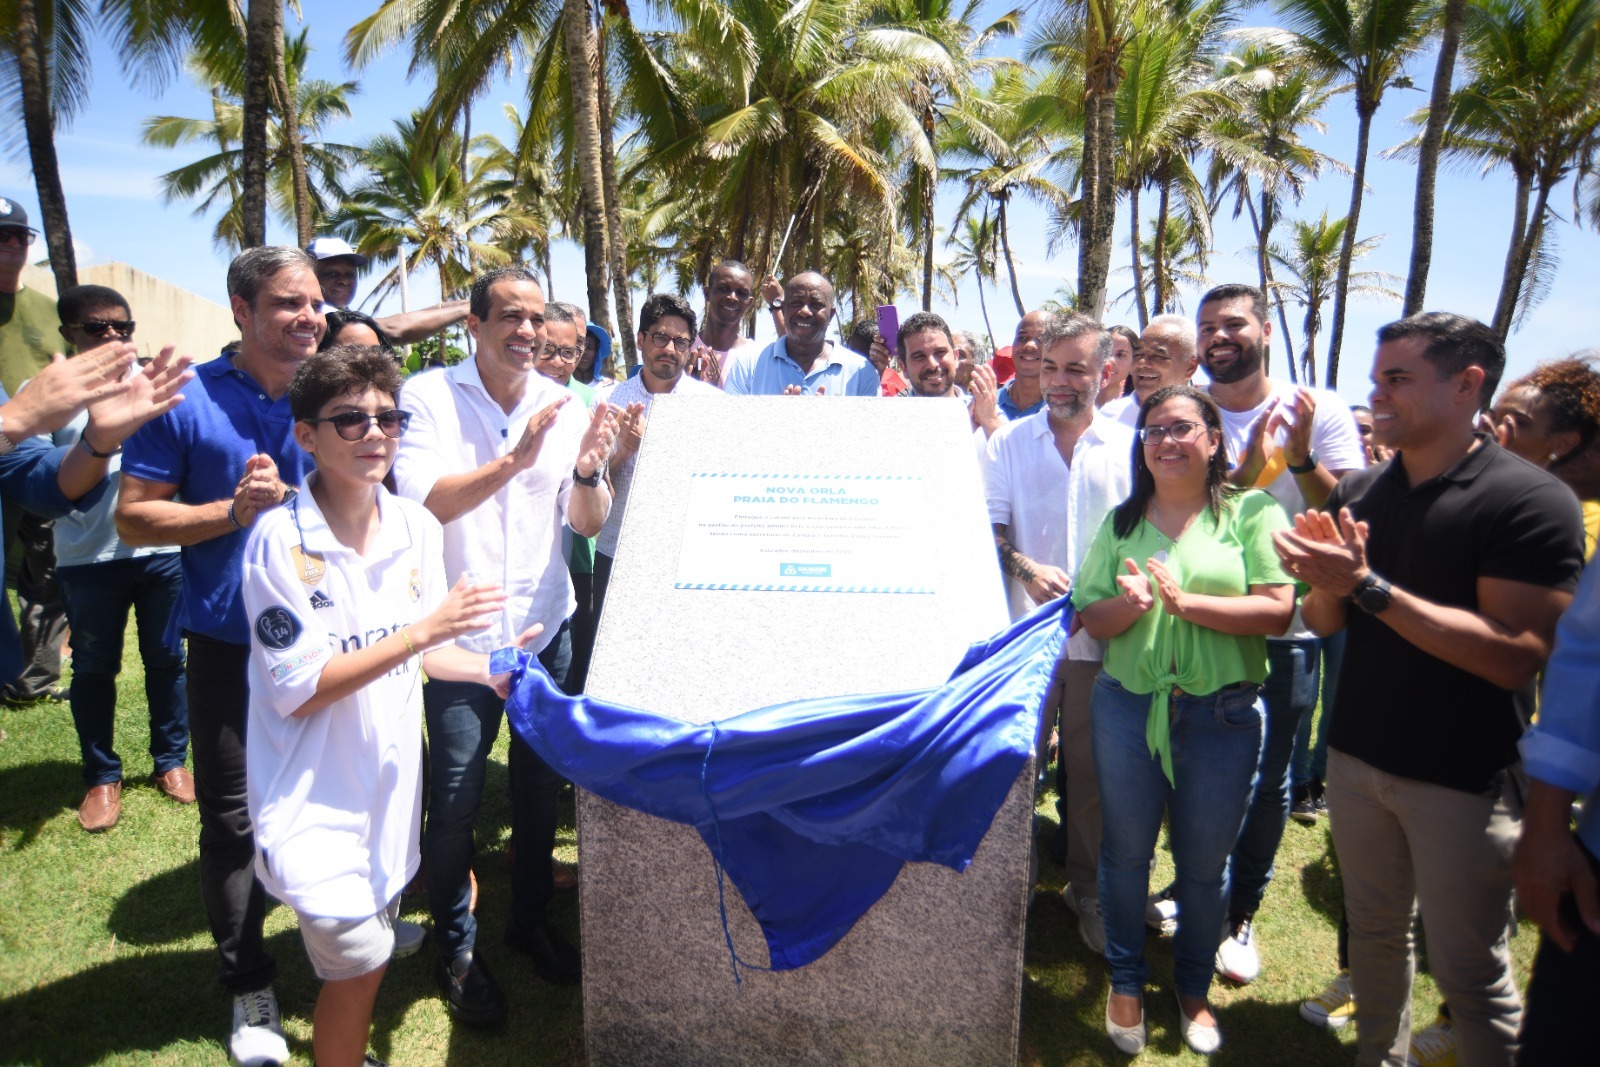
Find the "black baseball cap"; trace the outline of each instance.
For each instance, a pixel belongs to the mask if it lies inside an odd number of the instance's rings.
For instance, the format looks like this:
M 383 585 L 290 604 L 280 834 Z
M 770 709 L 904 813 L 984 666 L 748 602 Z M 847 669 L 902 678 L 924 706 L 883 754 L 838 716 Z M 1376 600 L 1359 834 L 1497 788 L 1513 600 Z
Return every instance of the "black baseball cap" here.
M 0 228 L 19 229 L 24 230 L 31 234 L 37 234 L 37 231 L 30 227 L 27 213 L 21 205 L 5 197 L 0 197 Z

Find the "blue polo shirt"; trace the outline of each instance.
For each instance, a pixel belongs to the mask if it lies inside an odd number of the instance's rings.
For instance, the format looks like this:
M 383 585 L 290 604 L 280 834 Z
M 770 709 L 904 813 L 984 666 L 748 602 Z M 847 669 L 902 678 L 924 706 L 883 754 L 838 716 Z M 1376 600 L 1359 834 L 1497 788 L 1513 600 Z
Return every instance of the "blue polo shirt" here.
M 196 380 L 184 390 L 185 402 L 137 431 L 124 445 L 122 472 L 151 481 L 177 485 L 176 501 L 190 505 L 232 498 L 249 457 L 261 452 L 275 460 L 281 481 L 295 487 L 314 466 L 312 458 L 293 441 L 293 421 L 287 394 L 275 402 L 249 375 L 233 366 L 232 357 L 222 357 L 196 367 Z M 185 591 L 176 617 L 179 627 L 219 640 L 247 646 L 251 637 L 240 592 L 243 556 L 248 530 L 233 530 L 229 534 L 181 548 Z
M 812 373 L 806 374 L 786 352 L 786 338 L 779 338 L 752 358 L 747 355 L 736 357 L 728 369 L 723 388 L 726 393 L 738 395 L 782 395 L 786 386 L 800 385 L 806 395 L 815 395 L 820 387 L 826 396 L 879 396 L 880 376 L 869 360 L 830 341 L 824 353 L 813 365 Z
M 1032 405 L 1026 408 L 1021 408 L 1011 399 L 1010 390 L 1011 382 L 1008 382 L 997 391 L 997 406 L 1009 421 L 1016 421 L 1033 414 L 1042 409 L 1044 405 L 1043 396 Z

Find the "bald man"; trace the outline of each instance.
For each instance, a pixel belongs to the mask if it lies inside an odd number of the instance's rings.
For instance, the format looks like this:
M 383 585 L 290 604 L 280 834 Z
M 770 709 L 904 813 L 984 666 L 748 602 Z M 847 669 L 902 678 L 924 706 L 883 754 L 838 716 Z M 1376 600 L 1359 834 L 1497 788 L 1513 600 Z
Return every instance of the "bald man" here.
M 1132 361 L 1133 394 L 1105 403 L 1100 412 L 1131 428 L 1136 427 L 1140 410 L 1144 402 L 1161 387 L 1189 383 L 1199 365 L 1197 353 L 1197 331 L 1193 322 L 1181 315 L 1163 314 L 1152 318 L 1141 334 L 1140 343 Z
M 747 351 L 733 356 L 724 381 L 725 392 L 737 395 L 789 395 L 878 396 L 880 383 L 878 372 L 867 359 L 829 340 L 827 334 L 836 311 L 833 287 L 821 274 L 807 271 L 788 280 L 785 286 L 782 307 L 786 333 L 754 356 Z

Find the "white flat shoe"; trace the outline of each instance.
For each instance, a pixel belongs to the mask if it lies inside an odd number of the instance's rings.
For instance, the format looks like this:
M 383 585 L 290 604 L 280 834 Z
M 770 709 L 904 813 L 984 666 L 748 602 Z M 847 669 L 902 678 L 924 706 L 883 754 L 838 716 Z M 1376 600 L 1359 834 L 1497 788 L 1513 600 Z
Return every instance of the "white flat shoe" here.
M 1220 1026 L 1216 1025 L 1209 1026 L 1197 1023 L 1187 1016 L 1179 998 L 1179 1025 L 1181 1036 L 1190 1049 L 1202 1055 L 1214 1054 L 1221 1046 Z
M 1106 1033 L 1116 1048 L 1121 1052 L 1128 1055 L 1136 1055 L 1146 1047 L 1147 1039 L 1147 1032 L 1141 1003 L 1141 1017 L 1137 1026 L 1127 1027 L 1121 1026 L 1112 1020 L 1110 1008 L 1112 994 L 1108 993 L 1105 1018 Z

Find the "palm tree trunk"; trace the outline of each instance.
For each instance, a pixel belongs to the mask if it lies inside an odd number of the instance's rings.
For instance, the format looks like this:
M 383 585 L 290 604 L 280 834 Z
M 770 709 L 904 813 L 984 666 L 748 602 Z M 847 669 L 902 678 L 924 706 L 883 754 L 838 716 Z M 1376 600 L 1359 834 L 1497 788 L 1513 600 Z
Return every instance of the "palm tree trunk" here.
M 16 53 L 24 127 L 41 215 L 41 222 L 58 293 L 77 284 L 76 264 L 65 197 L 53 140 L 54 126 L 50 108 L 48 80 L 36 0 L 19 0 Z
M 1452 78 L 1464 22 L 1466 0 L 1446 0 L 1438 57 L 1430 94 L 1429 111 L 1420 145 L 1413 222 L 1413 243 L 1402 315 L 1407 317 L 1422 312 L 1430 266 L 1433 237 L 1435 190 L 1438 161 L 1448 110 Z
M 634 318 L 629 287 L 631 275 L 627 265 L 626 242 L 620 215 L 620 195 L 616 172 L 613 128 L 614 124 L 605 61 L 605 26 L 603 18 L 597 28 L 596 90 L 601 146 L 602 175 L 605 189 L 608 244 L 613 298 L 621 328 L 618 335 L 624 354 L 626 366 L 630 369 L 639 362 L 633 328 Z
M 924 178 L 922 221 L 924 249 L 923 265 L 922 311 L 931 311 L 932 290 L 934 271 L 934 247 L 935 225 L 934 204 L 938 180 L 937 168 L 933 168 Z M 935 112 L 930 104 L 924 108 L 922 116 L 922 129 L 931 151 L 934 143 Z
M 1139 234 L 1139 193 L 1138 182 L 1134 181 L 1129 190 L 1130 212 L 1130 240 L 1132 251 L 1132 268 L 1137 311 L 1141 332 L 1148 324 L 1150 315 L 1144 287 L 1144 276 L 1142 267 Z
M 563 0 L 563 34 L 573 103 L 575 151 L 583 194 L 582 207 L 589 321 L 610 328 L 611 316 L 607 298 L 609 287 L 604 186 L 601 158 L 597 89 L 594 74 L 594 44 L 587 0 Z
M 1339 359 L 1346 314 L 1349 279 L 1359 219 L 1367 161 L 1372 117 L 1376 107 L 1375 102 L 1370 105 L 1358 100 L 1358 138 L 1352 185 L 1351 202 L 1342 243 L 1335 282 L 1334 307 L 1327 361 L 1326 383 L 1329 389 L 1336 388 Z
M 1273 208 L 1273 199 L 1263 185 L 1259 217 L 1252 200 L 1247 196 L 1246 201 L 1256 233 L 1259 285 L 1264 297 L 1276 304 L 1285 351 L 1288 372 L 1291 382 L 1299 384 L 1291 333 L 1281 292 L 1276 292 L 1272 285 L 1273 277 L 1268 251 L 1270 244 L 1270 230 L 1274 223 Z M 1265 355 L 1264 370 L 1270 374 L 1270 347 Z
M 991 353 L 995 348 L 994 335 L 987 311 L 986 301 L 984 291 L 982 272 L 979 269 L 976 273 L 976 280 L 981 312 L 990 344 Z
M 275 40 L 275 47 L 271 70 L 273 93 L 280 118 L 292 174 L 297 237 L 299 247 L 304 248 L 310 245 L 315 236 L 309 185 L 298 111 L 287 81 L 284 36 L 280 33 Z
M 1527 200 L 1533 186 L 1532 174 L 1525 179 L 1519 176 L 1517 184 L 1518 199 L 1513 227 L 1513 235 L 1503 274 L 1503 280 L 1493 324 L 1497 337 L 1504 342 L 1515 319 L 1519 300 L 1533 253 L 1538 248 L 1550 193 L 1554 183 L 1540 180 L 1532 209 L 1528 207 Z
M 1166 267 L 1166 244 L 1170 206 L 1170 194 L 1171 184 L 1168 168 L 1163 166 L 1160 174 L 1157 218 L 1154 237 L 1155 245 L 1153 288 L 1153 307 L 1156 314 L 1166 313 L 1169 309 L 1168 274 Z
M 1115 219 L 1114 160 L 1115 101 L 1119 80 L 1117 61 L 1122 42 L 1106 38 L 1103 21 L 1092 31 L 1098 39 L 1090 45 L 1087 65 L 1083 181 L 1084 206 L 1080 215 L 1079 310 L 1096 319 L 1103 317 Z
M 242 124 L 241 186 L 241 243 L 243 248 L 259 247 L 266 243 L 267 118 L 272 95 L 272 68 L 283 33 L 281 0 L 249 0 L 246 30 L 246 56 Z
M 1308 309 L 1303 321 L 1305 336 L 1305 348 L 1303 358 L 1303 376 L 1307 385 L 1315 387 L 1316 383 L 1315 335 L 1320 325 L 1320 301 L 1314 300 L 1308 303 Z M 1330 381 L 1330 387 L 1334 384 Z
M 1002 249 L 1008 270 L 1008 275 L 1016 308 L 1019 316 L 1026 316 L 1026 311 L 1019 291 L 1014 264 L 1009 244 L 1006 206 L 1009 193 L 1003 192 L 996 197 L 998 201 L 997 216 Z

